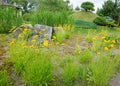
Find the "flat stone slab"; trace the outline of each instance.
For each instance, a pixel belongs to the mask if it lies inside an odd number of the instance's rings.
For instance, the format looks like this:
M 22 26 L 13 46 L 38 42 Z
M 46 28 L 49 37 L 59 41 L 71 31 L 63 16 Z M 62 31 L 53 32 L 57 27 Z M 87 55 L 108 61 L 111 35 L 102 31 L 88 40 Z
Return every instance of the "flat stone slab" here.
M 120 74 L 117 75 L 117 76 L 110 81 L 109 86 L 120 86 Z

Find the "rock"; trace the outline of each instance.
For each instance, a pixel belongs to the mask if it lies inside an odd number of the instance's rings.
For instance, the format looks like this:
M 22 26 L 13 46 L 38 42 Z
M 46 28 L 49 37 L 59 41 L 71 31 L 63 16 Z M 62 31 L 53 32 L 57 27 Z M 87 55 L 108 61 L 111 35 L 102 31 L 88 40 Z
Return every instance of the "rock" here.
M 117 49 L 113 51 L 113 56 L 120 55 L 120 50 L 118 49 Z
M 52 37 L 53 29 L 54 28 L 49 26 L 37 24 L 33 27 L 31 24 L 27 24 L 25 25 L 21 25 L 21 26 L 16 28 L 13 32 L 13 36 L 16 38 L 18 38 L 18 36 L 21 32 L 22 34 L 27 27 L 28 31 L 30 29 L 31 30 L 30 34 L 27 38 L 27 40 L 31 41 L 32 40 L 34 39 L 38 42 L 43 42 L 45 39 L 50 42 Z M 25 33 L 24 33 L 25 35 L 27 34 Z M 35 37 L 36 36 L 38 37 Z
M 36 35 L 38 35 L 37 41 L 42 42 L 44 41 L 44 39 L 48 40 L 50 42 L 52 37 L 53 29 L 52 27 L 44 25 L 37 24 L 35 25 L 33 31 L 34 29 L 32 38 Z
M 56 33 L 65 34 L 64 29 L 61 27 L 54 27 L 53 29 L 54 33 Z
M 13 32 L 14 33 L 12 33 L 15 38 L 17 38 L 20 33 L 22 33 L 25 28 L 33 30 L 33 26 L 30 24 L 25 24 L 27 25 L 22 25 L 16 28 Z
M 111 80 L 110 81 L 108 86 L 120 86 L 120 74 L 117 74 L 119 75 L 115 75 L 117 76 Z

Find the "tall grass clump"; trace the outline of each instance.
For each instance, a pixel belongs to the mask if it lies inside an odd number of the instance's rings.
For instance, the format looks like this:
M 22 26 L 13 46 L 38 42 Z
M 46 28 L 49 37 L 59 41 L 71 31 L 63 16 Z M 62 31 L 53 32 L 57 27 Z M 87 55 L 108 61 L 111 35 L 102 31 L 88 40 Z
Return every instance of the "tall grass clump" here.
M 44 50 L 44 48 L 40 49 L 37 48 L 35 44 L 33 44 L 27 45 L 27 42 L 23 40 L 14 40 L 9 43 L 10 47 L 10 57 L 13 63 L 13 66 L 16 73 L 20 75 L 20 78 L 21 76 L 25 84 L 35 86 L 45 86 L 49 85 L 52 80 L 53 76 L 52 78 L 52 68 L 50 58 L 49 59 L 50 53 L 48 56 Z
M 95 59 L 96 60 L 92 62 L 89 66 L 89 71 L 87 75 L 88 84 L 91 86 L 94 86 L 92 85 L 97 86 L 104 86 L 108 85 L 108 82 L 113 75 L 115 71 L 115 66 L 113 60 L 110 59 L 110 58 L 103 56 L 99 57 L 101 58 Z
M 52 80 L 53 76 L 52 78 L 52 72 L 51 68 L 52 70 L 51 66 L 52 68 L 50 60 L 46 57 L 44 57 L 46 56 L 42 54 L 38 54 L 38 56 L 34 58 L 32 62 L 28 63 L 25 68 L 25 72 L 23 74 L 23 79 L 25 82 L 26 83 L 27 83 L 33 86 L 33 85 L 36 86 L 48 86 Z
M 67 11 L 58 12 L 44 11 L 35 11 L 37 12 L 33 13 L 30 19 L 30 23 L 31 22 L 34 24 L 38 24 L 36 23 L 41 24 L 52 26 L 58 26 L 60 23 L 60 25 L 67 24 L 73 24 L 74 21 L 72 17 L 70 16 L 69 15 Z
M 4 7 L 0 6 L 0 33 L 8 33 L 12 26 L 17 26 L 21 24 L 22 22 L 22 17 L 20 15 L 20 11 L 13 7 L 6 7 L 8 6 Z
M 78 65 L 74 62 L 70 62 L 66 63 L 66 64 L 64 68 L 62 73 L 63 81 L 65 85 L 66 86 L 72 86 L 76 83 L 73 82 L 77 80 L 78 72 L 78 66 L 75 65 Z
M 3 70 L 5 71 L 0 71 L 0 86 L 9 86 L 8 80 L 8 76 L 7 71 Z

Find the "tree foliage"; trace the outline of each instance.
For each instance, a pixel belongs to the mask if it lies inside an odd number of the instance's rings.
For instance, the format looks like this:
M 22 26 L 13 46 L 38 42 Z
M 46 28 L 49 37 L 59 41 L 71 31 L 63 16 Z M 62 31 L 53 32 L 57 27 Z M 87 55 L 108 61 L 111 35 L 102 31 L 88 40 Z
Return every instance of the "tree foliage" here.
M 94 4 L 91 2 L 90 2 L 86 1 L 88 2 L 84 2 L 81 4 L 81 8 L 82 8 L 86 11 L 94 11 L 95 9 L 94 8 Z
M 120 25 L 120 0 L 114 0 L 116 1 L 108 0 L 106 1 L 105 1 L 101 9 L 98 9 L 97 14 L 101 16 L 108 16 L 115 20 L 118 25 Z

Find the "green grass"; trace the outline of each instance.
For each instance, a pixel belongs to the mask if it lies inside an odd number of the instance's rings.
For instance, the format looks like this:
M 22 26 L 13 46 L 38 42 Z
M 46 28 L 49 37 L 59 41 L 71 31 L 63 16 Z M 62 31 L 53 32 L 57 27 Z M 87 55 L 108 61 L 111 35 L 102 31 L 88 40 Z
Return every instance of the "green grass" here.
M 0 86 L 10 86 L 8 82 L 8 76 L 7 71 L 3 70 L 5 71 L 0 71 Z
M 95 13 L 82 11 L 75 11 L 73 14 L 75 20 L 81 20 L 89 22 L 92 22 L 97 16 Z

